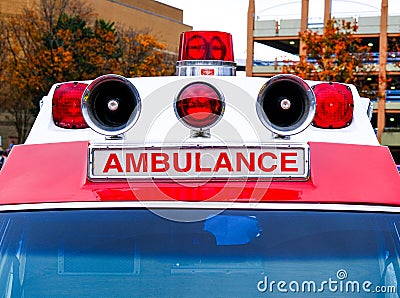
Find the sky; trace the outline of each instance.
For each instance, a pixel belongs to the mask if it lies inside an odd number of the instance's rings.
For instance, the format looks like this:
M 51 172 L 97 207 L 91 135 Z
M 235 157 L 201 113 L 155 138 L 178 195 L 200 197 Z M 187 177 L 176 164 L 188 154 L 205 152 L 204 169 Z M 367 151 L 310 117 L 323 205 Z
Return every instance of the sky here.
M 236 59 L 246 59 L 247 21 L 248 0 L 156 0 L 158 1 L 178 8 L 183 10 L 183 22 L 188 25 L 192 26 L 194 30 L 215 30 L 228 32 L 232 34 L 234 49 L 234 54 Z M 301 10 L 301 0 L 255 0 L 256 17 L 259 19 L 300 18 Z M 364 16 L 380 15 L 381 0 L 332 0 L 332 15 L 339 17 L 354 17 L 362 14 Z M 323 22 L 324 0 L 309 0 L 309 15 L 310 21 Z M 255 59 L 272 60 L 276 57 L 281 58 L 289 58 L 282 52 L 277 51 L 265 46 L 261 46 L 255 49 Z M 400 15 L 400 0 L 388 0 L 389 4 L 389 15 Z

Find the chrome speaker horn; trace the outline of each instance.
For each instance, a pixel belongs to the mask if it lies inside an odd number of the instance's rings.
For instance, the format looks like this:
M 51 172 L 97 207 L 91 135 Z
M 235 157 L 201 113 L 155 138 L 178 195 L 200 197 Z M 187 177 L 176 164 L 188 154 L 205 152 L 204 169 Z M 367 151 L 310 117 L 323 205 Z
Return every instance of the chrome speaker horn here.
M 81 103 L 83 116 L 86 122 L 94 131 L 107 136 L 117 136 L 129 130 L 136 122 L 139 116 L 141 109 L 141 100 L 138 92 L 134 85 L 129 80 L 122 76 L 113 74 L 97 77 L 86 89 L 83 94 Z
M 293 75 L 284 74 L 275 76 L 268 80 L 261 89 L 257 99 L 256 109 L 259 118 L 266 128 L 279 136 L 288 136 L 296 134 L 307 128 L 311 123 L 315 115 L 316 103 L 315 95 L 309 85 L 302 79 Z

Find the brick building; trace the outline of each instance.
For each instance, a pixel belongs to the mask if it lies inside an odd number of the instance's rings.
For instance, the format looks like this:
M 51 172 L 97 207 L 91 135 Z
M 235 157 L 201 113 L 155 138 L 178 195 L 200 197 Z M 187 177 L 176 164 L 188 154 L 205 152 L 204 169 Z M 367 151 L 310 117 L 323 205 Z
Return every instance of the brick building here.
M 152 0 L 87 0 L 82 2 L 92 7 L 99 18 L 113 21 L 117 24 L 142 30 L 150 30 L 155 37 L 160 41 L 166 44 L 169 51 L 176 52 L 179 45 L 179 36 L 182 31 L 187 31 L 192 29 L 192 27 L 183 23 L 183 10 Z M 35 5 L 39 0 L 0 0 L 0 14 L 17 14 L 21 12 L 24 7 Z

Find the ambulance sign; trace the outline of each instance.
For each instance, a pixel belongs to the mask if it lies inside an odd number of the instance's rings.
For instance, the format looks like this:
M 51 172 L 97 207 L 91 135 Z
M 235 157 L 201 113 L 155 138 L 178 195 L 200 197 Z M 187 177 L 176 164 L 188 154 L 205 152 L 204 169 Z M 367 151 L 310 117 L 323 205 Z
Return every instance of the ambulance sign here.
M 90 179 L 118 179 L 122 178 L 135 179 L 182 179 L 186 180 L 205 179 L 246 179 L 250 178 L 265 179 L 281 178 L 286 179 L 307 179 L 309 174 L 309 149 L 307 145 L 272 145 L 270 146 L 258 146 L 250 147 L 246 146 L 228 147 L 196 147 L 119 147 L 91 146 L 89 150 L 89 159 L 88 174 Z

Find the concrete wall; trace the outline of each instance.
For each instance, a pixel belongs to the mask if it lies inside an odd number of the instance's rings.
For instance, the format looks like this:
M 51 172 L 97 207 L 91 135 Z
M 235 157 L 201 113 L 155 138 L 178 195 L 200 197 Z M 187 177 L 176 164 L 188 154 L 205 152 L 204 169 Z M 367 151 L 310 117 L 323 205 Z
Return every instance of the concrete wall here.
M 0 13 L 8 15 L 12 15 L 21 13 L 23 10 L 23 8 L 27 6 L 32 4 L 31 1 L 33 0 L 12 0 L 14 1 L 6 0 L 0 0 Z
M 181 32 L 191 30 L 193 27 L 183 24 L 183 11 L 179 9 L 151 0 L 87 0 L 86 3 L 90 3 L 94 10 L 98 13 L 100 18 L 108 19 L 127 27 L 132 27 L 139 30 L 148 30 L 161 41 L 166 43 L 168 51 L 178 52 L 179 42 L 179 37 Z

